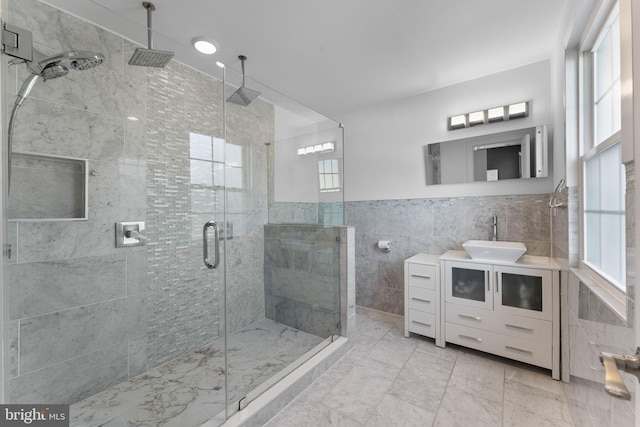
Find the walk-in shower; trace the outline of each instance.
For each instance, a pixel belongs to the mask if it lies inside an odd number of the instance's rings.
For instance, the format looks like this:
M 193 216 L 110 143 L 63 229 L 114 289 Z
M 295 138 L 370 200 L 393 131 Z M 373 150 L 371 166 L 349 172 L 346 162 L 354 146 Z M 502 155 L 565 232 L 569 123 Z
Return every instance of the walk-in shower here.
M 319 184 L 331 172 L 342 183 L 343 132 L 338 123 L 302 107 L 243 75 L 239 62 L 206 73 L 172 59 L 163 69 L 131 66 L 127 61 L 140 44 L 81 18 L 81 10 L 63 11 L 52 6 L 57 1 L 3 0 L 3 20 L 32 31 L 34 47 L 40 52 L 68 52 L 40 57 L 26 66 L 9 66 L 10 58 L 2 57 L 3 100 L 22 105 L 12 124 L 13 175 L 10 198 L 5 185 L 3 201 L 15 215 L 3 218 L 6 254 L 4 258 L 4 396 L 7 403 L 71 404 L 71 425 L 166 425 L 195 426 L 207 422 L 216 425 L 247 406 L 287 374 L 318 353 L 330 350 L 345 332 L 348 301 L 346 291 L 348 234 L 342 219 L 342 188 L 323 193 Z M 146 240 L 135 246 L 116 245 L 117 223 L 143 224 Z M 226 100 L 245 82 L 261 95 L 244 107 Z M 78 2 L 83 7 L 122 16 L 122 26 L 136 25 L 107 1 Z M 297 156 L 299 148 L 332 142 L 333 151 Z M 216 242 L 219 248 L 219 267 L 211 269 L 202 262 L 208 247 L 211 264 Z M 101 63 L 91 71 L 54 79 L 68 71 Z M 63 214 L 69 200 L 81 206 L 78 214 Z M 216 222 L 220 231 L 203 233 L 204 225 Z M 337 166 L 329 172 L 322 165 L 327 161 Z M 43 26 L 42 22 L 57 22 L 60 26 Z M 45 193 L 41 188 L 42 182 L 51 186 Z M 164 46 L 168 39 L 158 28 Z M 141 35 L 148 28 L 138 23 Z

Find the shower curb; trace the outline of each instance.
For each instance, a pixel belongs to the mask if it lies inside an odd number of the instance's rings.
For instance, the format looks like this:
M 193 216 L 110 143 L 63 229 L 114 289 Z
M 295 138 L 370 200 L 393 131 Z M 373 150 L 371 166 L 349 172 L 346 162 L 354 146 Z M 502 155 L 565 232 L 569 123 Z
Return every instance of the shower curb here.
M 247 407 L 231 416 L 222 426 L 227 427 L 259 427 L 265 424 L 292 401 L 349 351 L 353 344 L 346 337 L 339 338 L 288 375 L 260 396 L 248 404 Z M 214 427 L 219 425 L 220 419 L 214 419 L 202 424 L 202 427 Z

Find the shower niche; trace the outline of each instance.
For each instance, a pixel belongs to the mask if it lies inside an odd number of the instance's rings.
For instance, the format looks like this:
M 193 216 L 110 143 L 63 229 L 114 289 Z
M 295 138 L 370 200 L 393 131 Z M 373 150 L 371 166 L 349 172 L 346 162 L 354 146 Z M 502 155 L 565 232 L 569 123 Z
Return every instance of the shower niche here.
M 88 163 L 86 159 L 81 159 L 29 153 L 14 152 L 12 156 L 11 178 L 7 212 L 9 221 L 53 221 L 86 220 L 88 203 Z

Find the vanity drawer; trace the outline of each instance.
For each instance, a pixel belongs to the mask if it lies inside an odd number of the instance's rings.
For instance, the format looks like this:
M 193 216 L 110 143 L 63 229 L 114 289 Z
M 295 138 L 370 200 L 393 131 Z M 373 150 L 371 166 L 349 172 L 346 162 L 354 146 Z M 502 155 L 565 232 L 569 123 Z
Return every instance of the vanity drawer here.
M 446 322 L 445 326 L 446 336 L 445 340 L 448 342 L 475 349 L 490 353 L 495 353 L 495 340 L 490 336 L 493 334 L 485 330 L 460 325 L 453 323 Z
M 409 309 L 421 311 L 429 313 L 436 313 L 435 309 L 437 303 L 435 290 L 412 286 L 409 286 L 409 294 L 408 298 L 409 304 Z
M 488 331 L 446 322 L 446 341 L 468 347 L 538 366 L 550 369 L 552 368 L 552 348 L 551 344 L 545 344 L 507 336 Z
M 517 338 L 540 343 L 552 343 L 553 335 L 553 329 L 551 321 L 536 319 L 513 315 L 506 315 L 501 312 L 492 330 L 498 333 Z
M 485 329 L 490 329 L 493 322 L 493 318 L 494 312 L 484 309 L 451 303 L 446 303 L 445 310 L 446 321 L 448 322 L 471 327 Z
M 553 333 L 552 322 L 543 320 L 520 316 L 450 303 L 446 303 L 446 321 L 457 324 L 482 329 L 512 337 L 540 343 L 548 344 L 552 342 L 552 335 Z
M 420 264 L 408 263 L 408 276 L 409 286 L 413 286 L 431 289 L 436 289 L 436 282 L 437 266 Z
M 436 323 L 435 314 L 409 309 L 408 313 L 409 315 L 408 328 L 410 332 L 418 333 L 418 334 L 430 337 L 435 338 L 436 327 Z
M 547 344 L 537 342 L 499 335 L 499 343 L 496 344 L 496 354 L 505 357 L 534 365 L 549 369 L 552 369 L 552 348 L 551 341 Z

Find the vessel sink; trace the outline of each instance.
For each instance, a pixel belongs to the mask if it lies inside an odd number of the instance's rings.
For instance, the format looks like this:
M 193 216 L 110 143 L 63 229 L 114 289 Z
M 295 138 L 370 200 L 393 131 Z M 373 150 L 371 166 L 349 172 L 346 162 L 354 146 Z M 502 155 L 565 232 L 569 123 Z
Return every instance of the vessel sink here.
M 465 242 L 462 246 L 472 259 L 486 261 L 509 262 L 515 262 L 526 252 L 527 248 L 523 243 L 519 242 L 493 241 L 475 240 L 470 240 Z

